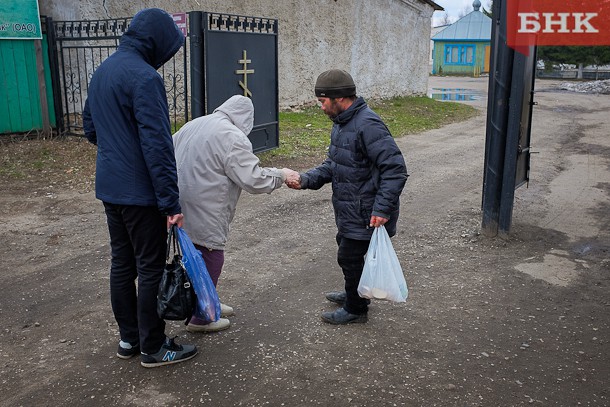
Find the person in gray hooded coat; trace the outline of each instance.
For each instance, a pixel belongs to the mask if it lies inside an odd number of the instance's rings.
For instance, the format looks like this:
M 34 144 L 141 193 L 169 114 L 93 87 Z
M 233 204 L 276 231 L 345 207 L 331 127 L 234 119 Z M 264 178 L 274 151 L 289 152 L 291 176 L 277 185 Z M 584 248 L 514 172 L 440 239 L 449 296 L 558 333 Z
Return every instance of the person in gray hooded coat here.
M 254 107 L 250 99 L 236 94 L 228 99 L 211 114 L 194 119 L 185 124 L 173 137 L 177 166 L 180 195 L 180 203 L 184 216 L 184 228 L 196 247 L 201 252 L 213 282 L 216 287 L 224 262 L 224 250 L 228 237 L 230 224 L 234 217 L 238 200 L 243 189 L 252 194 L 270 193 L 282 185 L 288 174 L 297 174 L 291 170 L 260 167 L 258 158 L 253 152 L 251 143 L 247 136 L 253 128 L 254 118 Z M 189 332 L 213 332 L 228 328 L 231 322 L 225 318 L 209 323 L 193 316 L 186 327 Z M 221 316 L 225 317 L 233 314 L 233 308 L 221 303 Z

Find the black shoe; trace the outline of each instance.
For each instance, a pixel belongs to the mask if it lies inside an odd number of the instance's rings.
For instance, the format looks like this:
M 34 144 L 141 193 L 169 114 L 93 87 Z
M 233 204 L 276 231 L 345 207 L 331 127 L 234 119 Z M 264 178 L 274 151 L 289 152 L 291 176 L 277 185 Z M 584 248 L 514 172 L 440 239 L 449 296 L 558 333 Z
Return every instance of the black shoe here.
M 332 291 L 327 293 L 326 294 L 326 299 L 331 302 L 341 305 L 345 304 L 346 298 L 346 292 L 344 291 Z
M 148 368 L 183 362 L 192 358 L 197 354 L 197 348 L 193 345 L 180 345 L 175 343 L 173 338 L 166 337 L 164 344 L 161 347 L 159 351 L 153 354 L 149 354 L 141 353 L 141 365 Z
M 368 319 L 367 314 L 354 314 L 348 313 L 344 308 L 340 308 L 333 312 L 324 312 L 320 315 L 323 321 L 331 324 L 339 325 L 343 325 L 351 323 L 366 323 Z
M 327 293 L 326 294 L 326 299 L 331 302 L 341 305 L 344 305 L 346 300 L 346 292 L 344 291 L 332 291 Z M 368 305 L 369 305 L 371 301 L 369 300 L 371 299 L 366 299 L 367 306 Z
M 141 353 L 140 352 L 139 344 L 135 344 L 135 345 L 125 342 L 121 340 L 119 344 L 117 352 L 117 356 L 122 359 L 129 359 L 134 356 L 135 356 Z

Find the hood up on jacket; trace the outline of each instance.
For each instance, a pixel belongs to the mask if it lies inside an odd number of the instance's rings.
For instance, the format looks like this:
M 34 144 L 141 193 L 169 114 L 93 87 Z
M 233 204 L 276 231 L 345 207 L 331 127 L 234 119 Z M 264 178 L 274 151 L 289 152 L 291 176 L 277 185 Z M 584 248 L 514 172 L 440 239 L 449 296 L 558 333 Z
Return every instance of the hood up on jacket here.
M 157 69 L 159 68 L 173 57 L 184 44 L 185 38 L 181 30 L 178 28 L 173 19 L 166 11 L 156 8 L 143 9 L 135 15 L 131 21 L 128 29 L 121 38 L 120 43 L 120 48 L 132 48 L 139 52 L 150 65 Z
M 239 95 L 234 95 L 226 101 L 220 106 L 214 110 L 214 113 L 220 112 L 225 114 L 234 125 L 238 128 L 246 135 L 250 133 L 253 127 L 254 117 L 254 107 L 252 101 L 247 97 Z

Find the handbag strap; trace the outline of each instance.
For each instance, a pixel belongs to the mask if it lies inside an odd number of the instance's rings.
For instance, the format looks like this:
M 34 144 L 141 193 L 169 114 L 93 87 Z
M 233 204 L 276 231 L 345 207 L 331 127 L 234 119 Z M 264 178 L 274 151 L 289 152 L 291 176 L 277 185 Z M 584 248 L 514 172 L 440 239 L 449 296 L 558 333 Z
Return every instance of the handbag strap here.
M 178 255 L 181 259 L 182 255 L 178 239 L 178 227 L 176 224 L 172 224 L 168 232 L 167 244 L 166 253 L 166 262 L 169 263 L 170 255 L 170 251 L 173 245 L 173 250 L 176 255 Z

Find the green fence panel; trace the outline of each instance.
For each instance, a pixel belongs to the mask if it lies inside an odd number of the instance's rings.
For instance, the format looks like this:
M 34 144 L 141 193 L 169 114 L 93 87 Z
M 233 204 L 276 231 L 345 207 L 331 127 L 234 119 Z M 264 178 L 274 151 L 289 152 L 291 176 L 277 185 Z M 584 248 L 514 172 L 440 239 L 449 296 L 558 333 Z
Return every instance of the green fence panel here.
M 35 46 L 34 40 L 0 40 L 0 83 L 2 84 L 0 94 L 0 133 L 10 133 L 27 132 L 33 130 L 41 130 L 43 125 Z M 42 44 L 43 48 L 43 58 L 46 87 L 46 97 L 49 108 L 49 118 L 51 125 L 55 126 L 55 114 L 53 106 L 53 100 L 47 46 L 46 42 L 43 38 Z
M 21 115 L 19 105 L 19 95 L 18 93 L 19 87 L 17 83 L 17 65 L 18 63 L 16 55 L 21 48 L 18 42 L 13 40 L 2 40 L 0 43 L 0 59 L 1 63 L 3 84 L 0 96 L 2 100 L 0 116 L 0 129 L 2 132 L 13 131 L 22 127 L 21 122 Z
M 0 133 L 5 131 L 11 127 L 10 124 L 11 122 L 9 113 L 8 92 L 8 84 L 10 83 L 10 79 L 7 74 L 8 69 L 6 67 L 8 59 L 5 55 L 7 52 L 7 41 L 0 41 Z

